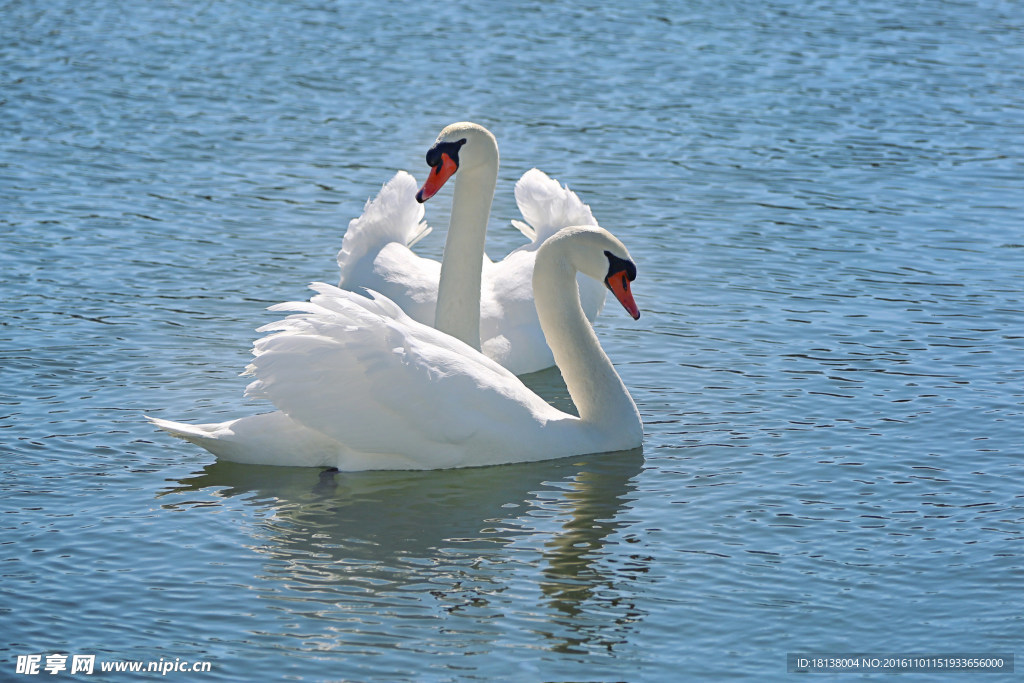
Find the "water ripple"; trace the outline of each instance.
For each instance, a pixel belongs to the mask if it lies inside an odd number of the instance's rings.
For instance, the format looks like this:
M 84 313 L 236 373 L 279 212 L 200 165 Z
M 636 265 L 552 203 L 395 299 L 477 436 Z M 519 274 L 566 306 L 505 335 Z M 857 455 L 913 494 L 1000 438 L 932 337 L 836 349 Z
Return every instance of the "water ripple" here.
M 764 3 L 537 3 L 502 11 L 459 3 L 404 7 L 400 20 L 381 3 L 157 5 L 16 2 L 4 8 L 8 39 L 0 47 L 0 236 L 0 441 L 4 513 L 0 518 L 0 614 L 6 655 L 73 651 L 112 659 L 209 658 L 212 680 L 239 680 L 256 672 L 307 679 L 633 679 L 763 677 L 782 670 L 787 650 L 1012 651 L 1023 635 L 1013 599 L 1021 587 L 1021 443 L 1024 270 L 1021 249 L 1024 21 L 1009 3 L 860 2 L 844 7 L 781 0 Z M 269 304 L 304 296 L 306 282 L 336 278 L 334 256 L 346 223 L 397 168 L 423 174 L 423 152 L 443 123 L 474 119 L 495 130 L 503 154 L 487 249 L 496 257 L 519 245 L 511 184 L 533 165 L 570 184 L 639 261 L 637 324 L 608 308 L 595 327 L 637 401 L 646 425 L 644 452 L 460 473 L 339 476 L 214 465 L 203 451 L 153 435 L 142 413 L 211 421 L 264 409 L 241 400 L 249 346 Z M 556 372 L 528 380 L 563 409 L 570 403 Z M 432 226 L 448 224 L 443 201 L 426 208 Z M 435 233 L 417 248 L 439 257 L 444 237 Z

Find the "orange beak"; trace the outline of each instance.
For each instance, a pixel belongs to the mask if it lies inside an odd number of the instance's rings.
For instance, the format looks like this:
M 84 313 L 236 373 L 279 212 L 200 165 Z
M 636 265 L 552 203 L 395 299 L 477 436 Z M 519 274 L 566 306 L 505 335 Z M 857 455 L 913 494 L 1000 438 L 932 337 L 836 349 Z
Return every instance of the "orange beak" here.
M 613 274 L 606 279 L 607 285 L 618 300 L 634 320 L 639 319 L 640 312 L 633 298 L 630 288 L 630 283 L 625 270 Z
M 441 163 L 431 169 L 427 179 L 419 191 L 416 196 L 417 201 L 422 203 L 434 196 L 454 173 L 458 168 L 458 164 L 447 154 L 441 153 Z

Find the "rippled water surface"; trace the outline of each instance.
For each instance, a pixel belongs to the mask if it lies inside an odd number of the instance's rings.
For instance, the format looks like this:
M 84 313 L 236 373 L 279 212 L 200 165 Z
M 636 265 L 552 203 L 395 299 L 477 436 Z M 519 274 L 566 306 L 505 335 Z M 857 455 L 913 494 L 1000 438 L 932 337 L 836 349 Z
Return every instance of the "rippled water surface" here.
M 477 3 L 69 2 L 0 2 L 0 453 L 0 585 L 1 679 L 14 675 L 17 654 L 90 653 L 107 660 L 206 660 L 213 670 L 188 680 L 656 680 L 786 676 L 786 652 L 1013 652 L 1024 639 L 1024 293 L 1024 14 L 1011 2 L 632 2 L 493 5 Z M 496 258 L 520 243 L 511 186 L 532 165 L 571 185 L 638 259 L 638 323 L 609 306 L 595 327 L 640 408 L 647 429 L 643 451 L 468 471 L 341 475 L 216 464 L 207 452 L 153 431 L 142 414 L 194 421 L 224 419 L 265 409 L 241 399 L 249 348 L 272 303 L 304 297 L 308 281 L 337 279 L 334 258 L 347 222 L 397 168 L 424 177 L 423 154 L 442 125 L 465 118 L 489 126 L 501 144 L 502 166 L 487 246 Z M 438 229 L 418 248 L 438 256 L 449 210 L 445 198 L 427 205 L 427 220 Z M 554 401 L 563 396 L 556 373 L 531 378 Z

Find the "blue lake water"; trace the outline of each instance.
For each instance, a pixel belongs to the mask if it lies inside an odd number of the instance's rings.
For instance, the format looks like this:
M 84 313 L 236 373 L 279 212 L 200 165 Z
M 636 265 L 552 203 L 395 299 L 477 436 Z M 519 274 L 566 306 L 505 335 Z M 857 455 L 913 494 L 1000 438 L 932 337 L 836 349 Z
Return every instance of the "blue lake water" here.
M 789 652 L 1019 653 L 1024 632 L 1024 13 L 1012 2 L 747 2 L 469 3 L 99 2 L 0 2 L 0 610 L 0 679 L 13 678 L 18 654 L 95 654 L 98 660 L 208 660 L 212 670 L 187 680 L 657 680 L 785 677 Z M 501 145 L 502 164 L 487 245 L 494 258 L 522 243 L 511 187 L 533 165 L 571 186 L 637 258 L 638 323 L 610 305 L 595 326 L 645 419 L 644 452 L 453 472 L 323 475 L 319 471 L 218 465 L 207 452 L 153 431 L 142 414 L 192 421 L 221 420 L 267 409 L 241 398 L 253 329 L 276 318 L 265 306 L 305 297 L 307 282 L 336 280 L 335 254 L 348 221 L 398 168 L 424 177 L 424 153 L 443 124 L 468 118 L 490 127 Z M 417 248 L 440 255 L 450 193 L 426 205 L 435 232 Z M 552 400 L 565 400 L 556 372 L 530 378 Z

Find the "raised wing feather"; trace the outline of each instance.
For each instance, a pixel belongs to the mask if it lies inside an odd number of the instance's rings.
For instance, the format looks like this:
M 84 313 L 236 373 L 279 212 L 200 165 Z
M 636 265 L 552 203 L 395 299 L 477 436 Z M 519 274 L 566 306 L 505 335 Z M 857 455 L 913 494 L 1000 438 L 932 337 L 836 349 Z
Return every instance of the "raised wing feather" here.
M 528 226 L 518 221 L 513 221 L 514 225 L 537 245 L 562 228 L 577 225 L 598 225 L 589 207 L 573 192 L 567 186 L 563 186 L 538 169 L 534 168 L 526 172 L 515 185 L 515 198 L 520 211 Z
M 374 257 L 379 249 L 388 243 L 395 242 L 404 246 L 411 246 L 428 234 L 430 229 L 423 220 L 425 207 L 414 199 L 418 188 L 415 179 L 406 171 L 399 171 L 382 188 L 376 197 L 366 202 L 362 215 L 352 220 L 345 233 L 337 259 L 341 272 L 341 283 L 345 287 L 347 277 L 358 267 L 363 259 Z

